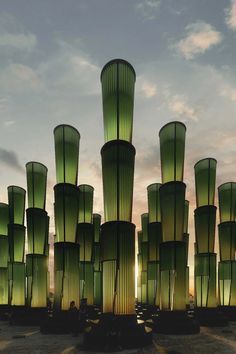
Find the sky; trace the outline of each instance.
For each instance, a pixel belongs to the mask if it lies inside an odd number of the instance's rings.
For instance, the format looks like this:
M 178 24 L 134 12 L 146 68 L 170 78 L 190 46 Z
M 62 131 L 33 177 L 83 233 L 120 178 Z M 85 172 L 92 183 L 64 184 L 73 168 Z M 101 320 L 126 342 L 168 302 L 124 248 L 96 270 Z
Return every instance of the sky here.
M 124 58 L 132 64 L 136 72 L 133 141 L 136 151 L 134 191 L 133 222 L 140 228 L 140 215 L 147 211 L 147 194 L 146 189 L 149 184 L 161 181 L 159 140 L 158 133 L 161 127 L 169 121 L 176 120 L 184 122 L 187 128 L 184 181 L 187 185 L 187 198 L 190 202 L 189 230 L 190 234 L 190 283 L 193 287 L 193 245 L 194 239 L 193 212 L 195 208 L 194 165 L 200 158 L 213 157 L 217 159 L 217 185 L 235 179 L 236 151 L 236 1 L 224 0 L 36 0 L 0 0 L 0 201 L 7 201 L 7 186 L 13 184 L 26 188 L 25 164 L 32 160 L 41 162 L 48 167 L 47 209 L 51 217 L 50 232 L 54 233 L 53 202 L 53 186 L 55 182 L 55 170 L 53 128 L 59 124 L 65 123 L 75 126 L 81 134 L 79 168 L 79 184 L 86 183 L 95 186 L 94 212 L 103 214 L 103 206 L 100 150 L 104 143 L 100 72 L 105 63 L 114 58 Z

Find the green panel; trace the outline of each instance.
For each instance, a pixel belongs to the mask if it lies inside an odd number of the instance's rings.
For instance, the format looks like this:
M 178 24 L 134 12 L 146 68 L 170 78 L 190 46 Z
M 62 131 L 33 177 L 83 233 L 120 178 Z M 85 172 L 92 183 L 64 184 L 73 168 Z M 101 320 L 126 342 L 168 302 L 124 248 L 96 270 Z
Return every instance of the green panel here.
M 10 262 L 24 262 L 25 244 L 25 229 L 26 229 L 23 225 L 13 224 L 9 224 L 8 227 L 9 248 L 9 258 Z
M 189 247 L 189 234 L 184 233 L 183 238 L 184 243 L 185 241 L 186 249 L 186 268 L 188 263 Z
M 195 254 L 195 293 L 196 297 L 195 301 L 197 307 L 207 307 L 209 308 L 217 306 L 216 291 L 216 253 L 203 253 L 201 254 Z
M 27 227 L 28 253 L 33 254 L 42 254 L 40 255 L 46 254 L 46 250 L 48 243 L 48 219 L 47 212 L 41 209 L 34 208 L 30 208 L 26 210 L 27 222 Z
M 16 262 L 12 263 L 8 263 L 9 294 L 9 304 L 12 306 L 24 306 L 25 304 L 25 264 L 20 262 Z
M 147 271 L 148 255 L 149 251 L 149 247 L 148 242 L 142 242 L 141 244 L 141 248 L 142 264 L 142 271 Z
M 159 266 L 159 262 L 148 262 L 147 275 L 147 303 L 150 305 L 155 306 L 159 306 L 160 304 L 160 278 L 159 274 L 160 271 Z
M 197 253 L 206 253 L 208 252 L 213 253 L 214 251 L 215 237 L 216 215 L 216 207 L 212 205 L 208 205 L 210 206 L 203 206 L 196 209 L 195 209 L 194 213 L 195 227 L 195 231 L 197 247 Z
M 178 181 L 182 182 L 183 180 L 184 165 L 185 143 L 186 128 L 184 124 L 180 122 L 171 122 L 162 127 L 159 133 L 160 143 L 161 164 L 162 178 L 162 183 L 165 183 L 173 181 Z
M 102 306 L 102 272 L 100 271 L 94 271 L 94 304 L 98 306 Z
M 92 186 L 83 184 L 85 185 L 82 185 L 78 186 L 79 192 L 79 207 L 78 222 L 81 223 L 92 223 L 93 202 L 93 195 L 94 189 Z
M 101 269 L 101 257 L 100 244 L 99 242 L 95 242 L 94 245 L 94 270 L 96 271 L 100 271 Z
M 86 297 L 87 301 L 87 305 L 94 305 L 94 269 L 93 262 L 80 262 L 80 285 L 81 283 L 80 290 L 80 295 L 81 299 Z
M 143 213 L 141 216 L 142 233 L 142 241 L 148 241 L 148 228 L 149 218 L 149 214 L 147 213 Z
M 138 272 L 140 273 L 142 270 L 142 254 L 140 253 L 137 255 L 138 259 Z
M 0 268 L 4 267 L 3 268 L 8 266 L 9 255 L 8 251 L 9 253 L 8 237 L 6 236 L 0 236 Z
M 176 241 L 174 242 L 167 242 L 161 243 L 160 248 L 160 272 L 161 280 L 160 305 L 162 310 L 185 310 L 186 306 L 186 246 L 185 242 Z
M 55 203 L 54 207 L 55 211 L 55 220 L 56 238 L 56 242 L 75 242 L 76 238 L 76 234 L 78 218 L 78 187 L 73 185 L 61 183 L 54 186 Z
M 216 168 L 217 162 L 215 159 L 211 158 L 206 158 L 197 162 L 194 167 L 195 173 L 195 181 L 196 195 L 196 199 L 197 207 L 199 207 L 209 205 L 214 205 L 215 195 L 216 172 Z
M 26 192 L 23 188 L 16 186 L 9 186 L 8 189 L 8 194 L 9 214 L 9 222 L 12 223 L 22 225 L 24 224 L 25 204 L 25 196 Z
M 188 227 L 189 211 L 189 201 L 187 200 L 185 200 L 185 206 L 184 221 L 184 233 L 186 233 L 187 235 L 188 231 Z
M 141 243 L 143 239 L 143 238 L 142 234 L 143 236 L 142 231 L 138 231 L 137 233 L 138 241 L 138 252 L 141 252 Z
M 121 59 L 117 59 L 109 62 L 105 65 L 102 71 L 101 76 L 103 107 L 104 130 L 105 142 L 118 139 L 123 140 L 132 141 L 133 112 L 134 100 L 134 88 L 136 75 L 132 66 L 127 62 Z
M 101 150 L 102 160 L 103 186 L 104 202 L 105 222 L 118 220 L 123 221 L 131 221 L 132 213 L 133 186 L 134 172 L 134 166 L 135 150 L 132 145 L 124 141 L 113 141 L 105 144 Z
M 185 198 L 185 193 L 186 185 L 182 182 L 170 182 L 161 186 L 160 191 L 161 209 L 162 231 L 163 242 L 170 241 L 182 241 L 183 239 L 184 224 Z
M 187 265 L 186 270 L 186 306 L 189 305 L 190 302 L 189 299 L 190 301 L 189 296 L 189 268 Z
M 135 225 L 127 222 L 109 222 L 102 225 L 101 230 L 101 256 L 103 261 L 112 261 L 110 262 L 103 262 L 103 312 L 113 312 L 116 314 L 134 314 L 135 312 L 134 308 L 135 300 Z M 114 281 L 114 284 L 108 284 L 110 281 Z M 118 260 L 114 265 L 114 261 Z
M 93 217 L 94 233 L 94 240 L 95 242 L 99 242 L 100 240 L 100 233 L 101 219 L 101 215 L 99 214 L 95 214 L 94 212 Z
M 147 271 L 142 271 L 141 274 L 141 303 L 146 304 L 147 302 Z
M 234 221 L 231 221 L 227 222 L 219 223 L 218 228 L 219 242 L 220 260 L 222 261 L 235 260 L 236 242 L 236 222 Z
M 220 222 L 233 221 L 235 221 L 236 217 L 236 183 L 234 182 L 230 182 L 222 184 L 218 187 L 219 205 L 220 218 Z
M 27 184 L 28 206 L 28 208 L 38 208 L 45 209 L 46 198 L 47 176 L 47 167 L 42 164 L 38 162 L 29 162 L 26 164 Z
M 67 183 L 77 185 L 78 169 L 79 145 L 80 139 L 80 135 L 78 131 L 74 127 L 67 125 L 58 125 L 54 130 L 55 153 L 56 171 L 56 177 L 57 183 Z
M 7 305 L 8 303 L 8 269 L 6 268 L 0 268 L 0 305 Z
M 218 282 L 219 298 L 219 302 L 221 306 L 229 306 L 230 304 L 231 289 L 232 279 L 232 265 L 231 261 L 222 261 L 224 262 L 219 262 L 218 267 Z
M 79 245 L 74 243 L 66 242 L 60 242 L 54 244 L 54 275 L 55 289 L 54 302 L 56 310 L 68 310 L 70 305 L 70 301 L 75 301 L 76 307 L 79 308 L 80 302 L 80 283 L 79 260 Z
M 9 208 L 8 204 L 4 203 L 0 203 L 0 238 L 2 234 L 3 235 L 6 236 L 8 235 L 8 231 L 9 215 Z
M 85 261 L 90 262 L 92 261 L 94 244 L 94 226 L 93 224 L 85 223 L 80 223 L 79 225 L 78 223 L 77 233 L 77 237 L 76 241 L 80 246 L 80 261 Z
M 47 275 L 48 271 L 47 266 L 47 256 L 43 255 L 33 254 L 34 255 L 28 254 L 26 257 L 26 266 L 27 288 L 27 303 L 29 307 L 47 307 L 48 287 L 47 281 L 48 283 Z
M 141 281 L 141 274 L 142 273 L 138 274 L 137 279 L 137 299 L 138 303 L 141 303 L 141 288 L 142 290 Z
M 161 218 L 160 201 L 160 195 L 159 190 L 161 186 L 161 184 L 159 183 L 153 183 L 147 187 L 148 201 L 148 205 L 149 221 L 150 223 L 155 222 L 161 222 Z
M 231 269 L 232 273 L 230 274 L 232 274 L 231 281 L 231 293 L 230 302 L 230 306 L 236 306 L 236 261 L 231 261 Z
M 148 223 L 148 243 L 149 253 L 148 257 L 149 261 L 159 261 L 159 250 L 160 244 L 162 241 L 162 230 L 161 223 L 159 222 Z

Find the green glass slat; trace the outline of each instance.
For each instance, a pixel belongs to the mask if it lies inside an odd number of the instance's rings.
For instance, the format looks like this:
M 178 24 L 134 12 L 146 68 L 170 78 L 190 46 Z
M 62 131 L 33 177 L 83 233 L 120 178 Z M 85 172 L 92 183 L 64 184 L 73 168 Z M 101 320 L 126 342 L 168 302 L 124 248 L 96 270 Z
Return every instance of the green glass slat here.
M 28 253 L 33 254 L 33 253 L 38 254 L 42 254 L 40 255 L 46 254 L 46 248 L 48 244 L 48 217 L 47 212 L 41 209 L 34 208 L 30 208 L 26 210 L 27 222 L 27 231 L 28 249 Z
M 82 298 L 86 298 L 87 300 L 87 304 L 90 305 L 94 305 L 94 269 L 93 262 L 82 262 L 84 261 L 80 262 L 80 282 L 81 286 L 80 287 L 80 297 Z
M 223 184 L 218 187 L 219 206 L 220 218 L 220 222 L 235 221 L 236 219 L 236 182 L 228 182 Z
M 219 223 L 218 228 L 219 241 L 220 259 L 222 261 L 235 260 L 236 244 L 236 222 L 234 221 L 231 221 L 227 222 Z
M 26 229 L 23 225 L 13 224 L 9 224 L 8 227 L 8 231 L 9 251 L 9 258 L 10 262 L 24 262 L 25 244 L 25 229 Z
M 102 272 L 100 271 L 94 271 L 94 304 L 98 306 L 102 306 Z
M 159 250 L 160 244 L 162 241 L 162 230 L 161 223 L 159 222 L 153 222 L 148 224 L 148 245 L 149 251 L 148 249 L 149 254 L 148 257 L 149 261 L 159 261 Z
M 186 263 L 187 261 L 186 265 L 187 267 L 188 261 L 189 247 L 189 234 L 185 233 L 184 232 L 183 239 L 184 243 L 185 241 L 186 249 Z
M 161 163 L 162 179 L 162 183 L 165 183 L 173 181 L 183 181 L 184 165 L 185 144 L 185 140 L 186 128 L 184 124 L 180 122 L 171 122 L 162 127 L 159 133 L 160 145 Z
M 159 302 L 160 296 L 160 275 L 159 277 L 160 271 L 159 266 L 159 262 L 148 262 L 147 273 L 147 303 L 152 306 L 159 306 L 160 304 L 160 300 Z
M 195 301 L 197 307 L 209 307 L 209 308 L 217 306 L 216 291 L 216 253 L 203 253 L 201 254 L 195 254 L 195 293 L 196 297 Z
M 113 312 L 114 302 L 115 282 L 116 277 L 117 261 L 115 260 L 107 260 L 109 261 L 104 261 L 102 264 L 102 277 L 103 275 L 102 282 L 103 304 L 102 309 L 103 307 L 103 313 L 111 313 Z
M 96 271 L 100 271 L 101 269 L 101 257 L 100 244 L 99 242 L 95 242 L 94 245 L 94 270 Z
M 99 242 L 100 240 L 100 233 L 101 219 L 101 215 L 99 214 L 94 213 L 93 216 L 94 233 L 94 240 L 95 242 Z
M 79 187 L 78 185 L 79 193 L 79 205 L 78 222 L 81 223 L 92 223 L 93 200 L 93 198 L 94 189 L 92 186 L 88 185 L 80 185 Z
M 0 305 L 7 305 L 8 303 L 8 268 L 0 268 Z
M 8 237 L 6 236 L 0 236 L 0 268 L 5 267 L 7 267 L 9 258 L 9 252 Z
M 8 235 L 8 231 L 9 215 L 9 208 L 8 204 L 4 203 L 0 203 L 0 238 L 3 234 L 3 236 L 7 236 Z
M 79 245 L 71 242 L 59 242 L 54 244 L 54 270 L 55 292 L 54 299 L 55 308 L 59 310 L 68 310 L 70 305 L 70 301 L 75 301 L 76 307 L 79 308 L 80 302 L 80 286 L 79 257 Z
M 148 207 L 149 221 L 150 223 L 155 222 L 161 222 L 161 218 L 160 201 L 160 197 L 159 190 L 161 186 L 161 184 L 159 183 L 153 183 L 147 187 L 148 203 Z
M 186 247 L 185 242 L 177 241 L 173 241 L 171 242 L 164 242 L 160 244 L 160 271 L 161 283 L 160 300 L 160 304 L 161 310 L 185 310 L 186 306 Z
M 141 252 L 141 243 L 143 238 L 142 233 L 142 231 L 138 231 L 137 233 L 138 241 L 138 252 Z
M 185 193 L 186 185 L 182 182 L 170 182 L 161 186 L 160 191 L 161 209 L 162 231 L 163 242 L 170 241 L 183 241 L 184 223 L 185 201 Z
M 42 164 L 38 162 L 28 162 L 26 165 L 27 186 L 28 204 L 28 208 L 36 208 L 45 209 L 46 196 L 47 178 L 47 167 Z
M 24 306 L 25 304 L 25 264 L 20 262 L 15 262 L 13 263 L 9 263 L 8 266 L 8 270 L 9 298 L 9 305 L 14 306 Z
M 149 218 L 149 214 L 147 213 L 143 213 L 141 216 L 142 233 L 142 241 L 144 242 L 148 241 L 148 228 Z
M 190 301 L 189 296 L 189 266 L 187 266 L 186 269 L 186 306 L 189 306 Z
M 8 189 L 8 194 L 9 214 L 9 222 L 15 224 L 24 225 L 25 204 L 25 196 L 26 192 L 23 188 L 16 186 L 9 186 Z
M 184 233 L 187 234 L 188 232 L 188 227 L 189 211 L 189 201 L 187 200 L 185 200 L 185 207 L 184 211 L 185 209 L 184 216 Z
M 197 253 L 205 253 L 209 252 L 212 253 L 214 252 L 215 238 L 216 215 L 216 207 L 212 205 L 208 205 L 210 206 L 203 206 L 196 209 L 195 209 L 194 213 L 195 227 L 195 231 L 197 247 Z
M 54 207 L 55 211 L 55 220 L 56 238 L 56 242 L 75 242 L 76 238 L 77 225 L 78 219 L 78 187 L 71 184 L 66 184 L 62 183 L 54 186 L 55 203 Z
M 92 260 L 93 255 L 94 239 L 94 228 L 93 224 L 85 223 L 79 223 L 77 229 L 77 236 L 76 241 L 80 246 L 80 261 L 84 261 L 91 262 Z
M 48 287 L 48 282 L 47 275 L 48 271 L 47 266 L 47 256 L 40 254 L 41 255 L 35 254 L 28 254 L 26 257 L 26 266 L 27 288 L 27 303 L 29 307 L 37 308 L 38 307 L 47 307 Z
M 55 155 L 56 169 L 56 177 L 57 183 L 69 183 L 77 186 L 78 168 L 79 147 L 80 139 L 80 135 L 78 131 L 74 127 L 67 125 L 58 125 L 54 130 Z
M 216 172 L 216 168 L 217 162 L 215 159 L 211 158 L 206 158 L 197 162 L 194 167 L 195 173 L 195 181 L 196 197 L 196 201 L 197 207 L 199 207 L 209 205 L 214 205 L 215 195 Z
M 134 172 L 134 164 L 135 150 L 132 145 L 124 141 L 113 141 L 105 144 L 101 150 L 102 160 L 103 182 L 104 208 L 105 218 L 105 222 L 118 220 L 121 221 L 131 221 L 132 213 L 133 186 Z
M 142 271 L 147 271 L 147 267 L 149 251 L 149 247 L 148 242 L 142 242 L 141 245 L 141 249 L 142 265 Z
M 117 60 L 113 60 L 106 64 L 103 69 L 101 75 L 103 105 L 103 110 L 104 128 L 105 142 L 118 139 L 125 140 L 131 143 L 132 139 L 133 113 L 134 99 L 135 72 L 132 66 L 128 62 L 118 59 Z
M 142 271 L 141 274 L 141 302 L 144 304 L 148 303 L 147 302 L 147 271 Z

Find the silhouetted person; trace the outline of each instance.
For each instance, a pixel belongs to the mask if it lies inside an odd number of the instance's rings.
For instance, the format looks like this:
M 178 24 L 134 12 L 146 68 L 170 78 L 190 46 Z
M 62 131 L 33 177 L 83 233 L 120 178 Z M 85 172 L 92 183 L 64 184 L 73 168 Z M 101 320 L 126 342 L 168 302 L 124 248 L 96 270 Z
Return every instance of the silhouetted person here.
M 69 319 L 69 323 L 71 330 L 74 333 L 72 334 L 77 334 L 78 330 L 78 310 L 75 304 L 75 301 L 71 301 L 70 304 L 69 310 L 68 311 Z
M 79 319 L 81 328 L 84 328 L 86 323 L 87 313 L 87 298 L 82 298 L 80 302 L 79 315 Z

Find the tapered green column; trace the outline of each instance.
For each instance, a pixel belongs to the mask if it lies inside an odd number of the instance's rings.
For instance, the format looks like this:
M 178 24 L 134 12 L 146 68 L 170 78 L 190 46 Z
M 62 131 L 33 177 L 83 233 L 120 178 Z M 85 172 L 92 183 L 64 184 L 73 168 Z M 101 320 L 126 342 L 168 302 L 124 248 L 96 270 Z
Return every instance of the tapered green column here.
M 9 303 L 8 292 L 8 268 L 5 267 L 3 268 L 0 267 L 0 305 L 6 305 Z
M 101 257 L 100 242 L 95 242 L 94 245 L 94 304 L 101 306 L 102 304 L 102 272 Z
M 235 221 L 236 219 L 236 206 L 235 208 L 236 202 L 236 182 L 228 182 L 223 184 L 218 187 L 219 205 L 220 220 L 221 224 L 222 222 Z
M 28 249 L 28 253 L 31 254 L 38 254 L 45 255 L 46 253 L 46 248 L 48 244 L 48 226 L 49 218 L 46 211 L 42 209 L 36 208 L 28 208 L 26 212 L 27 220 L 27 227 Z
M 11 224 L 15 224 L 24 225 L 25 202 L 25 196 L 26 192 L 23 188 L 16 186 L 9 186 L 8 189 L 8 194 L 9 214 L 9 221 Z
M 80 139 L 80 135 L 78 131 L 73 127 L 65 124 L 57 126 L 54 130 L 55 153 L 56 169 L 56 175 L 57 183 L 67 183 L 77 185 L 78 169 L 79 145 Z
M 77 242 L 80 246 L 80 262 L 85 261 L 90 262 L 92 261 L 94 242 L 94 226 L 93 224 L 85 223 L 79 223 L 77 229 Z
M 25 228 L 23 225 L 13 224 L 9 224 L 8 227 L 9 250 L 9 258 L 10 262 L 24 262 L 25 248 Z
M 160 244 L 162 241 L 162 226 L 160 222 L 153 222 L 148 224 L 148 257 L 149 261 L 159 261 L 160 259 L 160 254 L 159 256 L 160 250 Z
M 8 266 L 8 273 L 9 295 L 9 305 L 14 306 L 24 306 L 25 304 L 25 264 L 22 262 L 15 262 L 13 263 L 9 263 Z
M 219 301 L 221 306 L 236 306 L 236 261 L 221 261 L 223 262 L 219 262 L 218 275 L 218 281 Z
M 101 225 L 101 215 L 99 214 L 94 213 L 93 216 L 94 233 L 94 242 L 98 242 L 100 241 Z
M 160 183 L 153 183 L 147 187 L 148 201 L 149 221 L 149 223 L 156 222 L 161 222 L 161 218 L 160 201 L 160 192 L 159 192 L 161 185 Z
M 206 158 L 197 162 L 194 167 L 195 173 L 195 180 L 196 196 L 196 200 L 197 208 L 203 206 L 210 205 L 214 205 L 215 195 L 216 168 L 217 162 L 215 159 L 211 158 Z
M 9 255 L 8 234 L 9 212 L 9 209 L 8 204 L 4 203 L 0 203 L 0 305 L 7 305 L 8 303 L 8 265 Z
M 222 261 L 231 261 L 235 260 L 236 244 L 236 222 L 234 221 L 227 221 L 220 223 L 218 226 L 219 243 L 220 259 Z
M 211 205 L 205 205 L 207 206 L 202 206 L 194 210 L 195 228 L 197 252 L 198 253 L 205 253 L 209 252 L 212 253 L 214 252 L 215 238 L 216 216 L 216 212 L 217 208 L 215 206 Z
M 8 235 L 8 231 L 9 215 L 9 208 L 8 204 L 4 203 L 0 203 L 0 235 L 6 236 Z
M 47 167 L 42 164 L 38 162 L 29 162 L 26 164 L 27 184 L 28 206 L 28 208 L 36 208 L 45 209 L 46 197 L 47 174 Z
M 104 130 L 105 142 L 113 140 L 125 140 L 131 143 L 132 139 L 133 113 L 134 97 L 134 88 L 136 76 L 133 67 L 126 61 L 120 59 L 116 59 L 107 63 L 104 67 L 101 73 L 102 94 L 103 102 L 103 108 Z
M 93 200 L 93 195 L 94 189 L 92 186 L 88 185 L 80 185 L 79 187 L 78 185 L 79 193 L 79 205 L 78 222 L 81 223 L 92 223 Z
M 143 242 L 147 242 L 148 240 L 148 229 L 149 219 L 149 215 L 148 213 L 144 213 L 141 215 L 141 219 L 142 233 L 142 240 Z
M 82 298 L 86 298 L 87 300 L 87 304 L 89 305 L 93 305 L 94 303 L 94 266 L 93 262 L 82 261 L 81 263 L 80 261 L 80 297 Z

